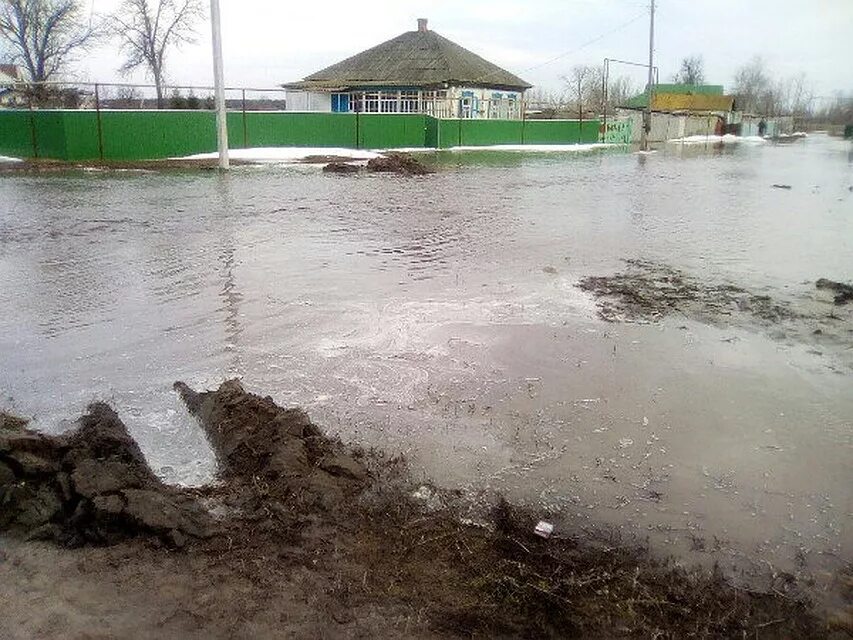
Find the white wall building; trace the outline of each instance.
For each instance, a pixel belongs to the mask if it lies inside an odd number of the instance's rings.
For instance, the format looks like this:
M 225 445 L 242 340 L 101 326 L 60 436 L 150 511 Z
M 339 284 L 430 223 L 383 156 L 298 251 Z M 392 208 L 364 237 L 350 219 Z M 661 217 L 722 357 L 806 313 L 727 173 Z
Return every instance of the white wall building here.
M 520 78 L 428 29 L 426 19 L 419 19 L 417 30 L 408 32 L 311 75 L 298 82 L 286 84 L 287 111 L 308 111 L 374 113 L 423 113 L 444 118 L 470 118 L 517 119 L 522 117 L 522 103 L 524 92 L 531 86 Z

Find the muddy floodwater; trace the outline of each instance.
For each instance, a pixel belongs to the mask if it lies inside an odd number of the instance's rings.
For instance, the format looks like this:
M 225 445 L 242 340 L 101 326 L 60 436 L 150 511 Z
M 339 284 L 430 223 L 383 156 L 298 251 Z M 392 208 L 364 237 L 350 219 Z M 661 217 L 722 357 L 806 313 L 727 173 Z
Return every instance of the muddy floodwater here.
M 215 472 L 209 447 L 170 387 L 179 378 L 197 389 L 239 376 L 248 389 L 308 410 L 315 421 L 346 440 L 405 454 L 414 473 L 439 485 L 476 493 L 492 490 L 536 506 L 559 526 L 611 527 L 623 537 L 691 562 L 717 562 L 737 580 L 784 571 L 803 578 L 818 594 L 832 589 L 834 573 L 850 559 L 853 478 L 853 303 L 841 307 L 815 280 L 853 281 L 853 151 L 849 143 L 818 135 L 789 145 L 671 146 L 651 155 L 599 151 L 567 154 L 449 153 L 430 158 L 440 170 L 429 176 L 329 175 L 312 166 L 242 166 L 223 176 L 213 172 L 79 172 L 0 176 L 0 407 L 32 418 L 43 431 L 59 432 L 93 400 L 108 400 L 134 434 L 155 471 L 171 483 L 202 484 Z M 645 270 L 669 283 L 675 273 L 703 293 L 688 305 L 668 305 L 661 313 L 620 315 L 581 280 Z

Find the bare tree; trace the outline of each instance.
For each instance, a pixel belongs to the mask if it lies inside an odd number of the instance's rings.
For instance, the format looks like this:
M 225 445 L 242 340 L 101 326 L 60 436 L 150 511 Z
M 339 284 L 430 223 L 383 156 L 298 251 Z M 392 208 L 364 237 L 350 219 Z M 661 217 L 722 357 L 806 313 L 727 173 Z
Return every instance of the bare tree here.
M 9 61 L 23 67 L 30 82 L 39 83 L 51 80 L 61 71 L 77 51 L 85 47 L 95 35 L 95 30 L 80 19 L 80 3 L 76 0 L 0 0 L 0 42 L 4 42 L 10 50 Z
M 620 76 L 609 82 L 607 101 L 608 108 L 615 106 L 617 107 L 625 104 L 632 97 L 638 93 L 638 89 L 630 79 L 626 76 Z
M 583 114 L 591 112 L 598 115 L 624 104 L 631 97 L 636 93 L 636 89 L 627 77 L 621 76 L 609 80 L 608 86 L 605 92 L 603 68 L 585 65 L 573 66 L 570 76 L 560 76 L 566 86 L 568 99 L 565 106 L 566 110 L 576 114 L 583 119 Z
M 567 109 L 568 101 L 565 91 L 548 91 L 538 87 L 528 91 L 525 95 L 525 100 L 528 109 L 537 112 L 545 117 L 554 118 Z
M 774 100 L 772 82 L 763 59 L 757 55 L 750 62 L 739 68 L 735 75 L 734 91 L 739 109 L 748 112 L 756 112 L 761 111 L 766 113 Z
M 171 47 L 194 41 L 196 23 L 205 15 L 201 0 L 124 0 L 118 12 L 112 16 L 112 30 L 121 40 L 126 59 L 120 69 L 121 73 L 127 73 L 143 65 L 152 78 L 156 88 L 158 109 L 163 107 L 164 68 L 167 50 Z
M 674 82 L 682 84 L 699 85 L 705 83 L 704 68 L 704 61 L 701 55 L 692 55 L 682 59 L 680 70 L 672 77 Z
M 785 110 L 791 115 L 799 117 L 805 117 L 809 115 L 812 109 L 812 105 L 814 98 L 814 91 L 807 78 L 805 72 L 790 78 L 784 82 Z
M 575 102 L 575 109 L 582 121 L 584 108 L 589 106 L 589 100 L 590 80 L 594 73 L 594 69 L 586 65 L 575 65 L 571 71 L 571 76 L 567 79 L 570 90 Z

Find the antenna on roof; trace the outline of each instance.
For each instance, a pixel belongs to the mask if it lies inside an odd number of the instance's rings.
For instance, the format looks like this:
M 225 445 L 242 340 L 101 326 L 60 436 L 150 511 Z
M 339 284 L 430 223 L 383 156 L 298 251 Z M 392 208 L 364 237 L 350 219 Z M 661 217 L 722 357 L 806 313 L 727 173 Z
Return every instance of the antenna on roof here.
M 418 18 L 417 21 L 417 25 L 418 29 L 416 29 L 420 32 L 424 32 L 428 31 L 428 19 L 426 18 Z

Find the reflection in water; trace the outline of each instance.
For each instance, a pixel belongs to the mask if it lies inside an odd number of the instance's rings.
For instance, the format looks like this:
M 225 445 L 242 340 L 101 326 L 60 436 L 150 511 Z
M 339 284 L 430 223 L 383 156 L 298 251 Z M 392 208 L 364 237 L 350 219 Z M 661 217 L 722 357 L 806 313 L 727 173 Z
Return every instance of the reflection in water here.
M 820 309 L 812 283 L 819 277 L 845 281 L 853 270 L 853 195 L 850 186 L 849 144 L 817 137 L 804 144 L 708 150 L 666 147 L 651 155 L 600 153 L 570 155 L 438 154 L 442 172 L 426 177 L 357 176 L 347 180 L 299 168 L 238 168 L 227 175 L 206 173 L 21 176 L 0 178 L 0 394 L 51 431 L 95 398 L 112 401 L 157 470 L 169 480 L 200 483 L 214 471 L 208 447 L 169 389 L 176 378 L 201 388 L 238 374 L 250 388 L 286 404 L 300 404 L 341 437 L 405 453 L 414 471 L 450 487 L 498 490 L 583 526 L 613 525 L 628 539 L 646 540 L 661 550 L 750 572 L 766 566 L 797 572 L 800 555 L 809 571 L 832 571 L 843 561 L 853 501 L 849 484 L 851 437 L 850 350 L 804 325 L 788 335 L 783 327 L 707 326 L 677 318 L 659 325 L 605 324 L 596 318 L 594 303 L 574 286 L 580 277 L 620 270 L 626 257 L 668 264 L 709 282 L 733 282 L 799 306 Z
M 236 233 L 234 217 L 227 214 L 235 209 L 231 189 L 231 175 L 221 173 L 217 175 L 216 192 L 218 200 L 216 208 L 224 214 L 222 224 L 226 227 L 221 232 L 222 246 L 219 254 L 223 284 L 219 295 L 224 305 L 225 348 L 231 355 L 232 360 L 229 369 L 229 376 L 242 375 L 245 370 L 239 340 L 242 330 L 240 324 L 240 304 L 242 297 L 237 288 L 235 275 L 236 263 Z

